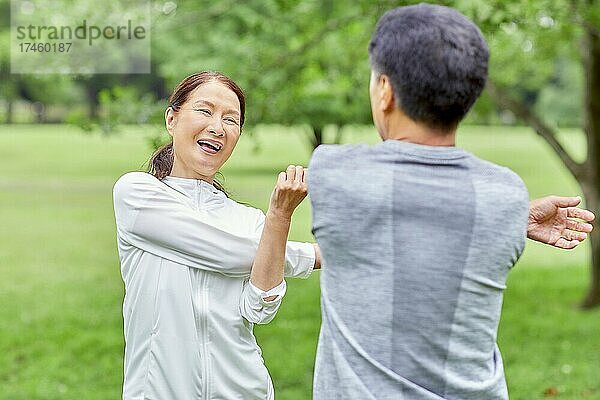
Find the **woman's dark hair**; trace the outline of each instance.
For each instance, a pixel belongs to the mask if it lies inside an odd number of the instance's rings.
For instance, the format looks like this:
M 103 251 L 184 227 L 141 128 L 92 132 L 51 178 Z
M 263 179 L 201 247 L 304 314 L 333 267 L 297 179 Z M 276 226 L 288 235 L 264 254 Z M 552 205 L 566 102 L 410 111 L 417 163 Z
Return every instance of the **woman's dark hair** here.
M 212 81 L 216 81 L 221 83 L 233 91 L 236 95 L 240 104 L 240 130 L 242 129 L 245 118 L 245 97 L 243 91 L 235 82 L 225 75 L 219 72 L 209 71 L 204 71 L 190 75 L 178 84 L 169 98 L 169 106 L 173 111 L 178 112 L 183 104 L 187 101 L 191 92 L 201 85 Z M 173 166 L 174 158 L 173 143 L 172 140 L 158 149 L 153 154 L 149 162 L 148 172 L 161 180 L 170 174 Z M 227 194 L 222 185 L 214 179 L 213 186 L 219 190 Z

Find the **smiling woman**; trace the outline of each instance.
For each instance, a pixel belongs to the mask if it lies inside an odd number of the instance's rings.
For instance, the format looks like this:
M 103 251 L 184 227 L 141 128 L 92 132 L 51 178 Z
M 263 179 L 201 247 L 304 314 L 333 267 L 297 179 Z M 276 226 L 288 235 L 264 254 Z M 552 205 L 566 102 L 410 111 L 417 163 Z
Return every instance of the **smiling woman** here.
M 321 264 L 317 246 L 309 243 L 287 242 L 292 213 L 306 196 L 305 168 L 291 165 L 278 176 L 267 214 L 229 199 L 214 179 L 215 174 L 229 158 L 239 139 L 244 120 L 245 102 L 242 90 L 228 77 L 216 72 L 202 72 L 186 78 L 174 90 L 165 113 L 166 128 L 173 140 L 152 156 L 149 173 L 133 172 L 123 175 L 114 186 L 114 200 L 121 271 L 126 290 L 123 308 L 125 340 L 124 400 L 143 399 L 274 399 L 273 386 L 253 333 L 253 323 L 268 323 L 274 318 L 286 290 L 285 277 L 306 277 Z
M 175 89 L 169 100 L 169 106 L 165 113 L 166 128 L 174 140 L 156 151 L 150 162 L 150 173 L 160 180 L 172 173 L 177 176 L 202 179 L 209 181 L 218 189 L 224 192 L 223 187 L 213 178 L 219 168 L 215 169 L 215 165 L 222 165 L 230 156 L 239 138 L 244 121 L 245 109 L 245 98 L 242 89 L 225 75 L 215 72 L 203 72 L 186 77 Z M 201 157 L 200 148 L 206 153 L 213 155 L 220 153 L 218 158 Z M 173 149 L 175 145 L 179 148 L 176 158 Z M 201 134 L 206 129 L 207 135 Z M 203 90 L 197 90 L 200 85 Z

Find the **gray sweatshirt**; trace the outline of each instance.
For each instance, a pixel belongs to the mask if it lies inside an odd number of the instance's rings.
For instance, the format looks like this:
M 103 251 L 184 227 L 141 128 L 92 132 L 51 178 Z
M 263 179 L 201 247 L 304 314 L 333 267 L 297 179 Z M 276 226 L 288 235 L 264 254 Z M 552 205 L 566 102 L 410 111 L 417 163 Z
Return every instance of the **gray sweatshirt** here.
M 508 398 L 502 360 L 496 341 L 506 277 L 524 249 L 528 211 L 528 193 L 521 179 L 509 169 L 489 163 L 455 147 L 434 147 L 389 140 L 372 147 L 365 145 L 321 146 L 315 151 L 309 166 L 309 190 L 313 211 L 313 231 L 322 251 L 323 265 L 321 284 L 322 323 L 317 352 L 313 392 L 315 400 L 356 399 L 425 399 L 488 400 Z

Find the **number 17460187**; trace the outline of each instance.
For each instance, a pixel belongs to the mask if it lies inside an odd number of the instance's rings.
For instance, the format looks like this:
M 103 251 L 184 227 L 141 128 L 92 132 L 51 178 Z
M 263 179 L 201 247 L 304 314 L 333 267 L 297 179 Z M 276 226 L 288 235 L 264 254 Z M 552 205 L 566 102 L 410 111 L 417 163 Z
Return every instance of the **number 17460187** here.
M 72 43 L 68 42 L 52 43 L 31 43 L 26 42 L 22 43 L 19 43 L 20 51 L 23 53 L 34 52 L 57 53 L 68 53 L 71 47 Z

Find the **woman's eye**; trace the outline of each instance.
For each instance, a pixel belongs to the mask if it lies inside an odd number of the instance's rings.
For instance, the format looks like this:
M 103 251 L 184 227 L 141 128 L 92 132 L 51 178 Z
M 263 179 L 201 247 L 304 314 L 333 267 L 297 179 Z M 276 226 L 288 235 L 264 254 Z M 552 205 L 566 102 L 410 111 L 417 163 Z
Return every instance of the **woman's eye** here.
M 225 118 L 224 120 L 227 124 L 236 125 L 238 124 L 237 120 L 236 120 L 232 118 Z
M 206 109 L 198 109 L 194 110 L 197 111 L 209 116 L 211 115 L 210 111 Z

